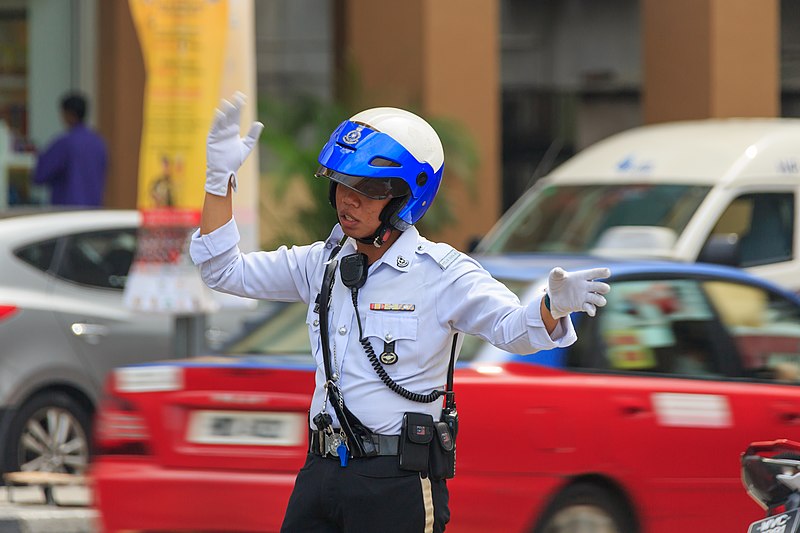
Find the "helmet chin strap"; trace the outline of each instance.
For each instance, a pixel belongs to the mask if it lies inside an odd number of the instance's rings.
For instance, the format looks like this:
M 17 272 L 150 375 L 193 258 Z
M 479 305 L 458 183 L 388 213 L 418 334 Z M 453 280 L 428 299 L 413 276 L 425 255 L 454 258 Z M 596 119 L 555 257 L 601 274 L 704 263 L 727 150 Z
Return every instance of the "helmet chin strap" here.
M 371 244 L 377 248 L 379 248 L 387 241 L 391 234 L 393 228 L 384 222 L 383 222 L 372 236 L 365 238 L 353 238 L 357 241 L 366 244 Z

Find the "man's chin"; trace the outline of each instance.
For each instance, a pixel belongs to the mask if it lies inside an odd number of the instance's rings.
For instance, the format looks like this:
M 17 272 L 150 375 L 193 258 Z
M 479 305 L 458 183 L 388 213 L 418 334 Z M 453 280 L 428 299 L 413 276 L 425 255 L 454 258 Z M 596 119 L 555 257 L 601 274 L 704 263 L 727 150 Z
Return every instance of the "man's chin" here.
M 339 224 L 344 234 L 349 237 L 356 239 L 365 239 L 372 240 L 377 230 L 377 227 L 369 231 L 365 231 L 362 224 L 354 224 L 351 226 L 350 224 L 344 223 L 340 219 Z M 356 226 L 358 227 L 351 227 Z
M 354 231 L 343 228 L 343 233 L 347 236 L 358 240 L 371 239 L 375 233 L 373 232 L 367 235 L 365 235 L 359 232 L 354 232 Z

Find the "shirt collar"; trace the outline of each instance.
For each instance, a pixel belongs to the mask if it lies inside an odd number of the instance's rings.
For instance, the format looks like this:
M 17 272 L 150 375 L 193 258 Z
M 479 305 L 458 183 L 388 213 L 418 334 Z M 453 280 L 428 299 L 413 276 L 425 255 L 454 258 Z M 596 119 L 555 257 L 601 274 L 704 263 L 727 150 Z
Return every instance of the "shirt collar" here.
M 337 223 L 333 228 L 329 236 L 325 241 L 326 246 L 331 243 L 334 246 L 341 240 L 344 235 L 344 233 L 340 225 Z
M 399 271 L 405 272 L 408 271 L 416 256 L 415 250 L 416 250 L 420 236 L 416 227 L 412 226 L 400 234 L 398 238 L 384 254 L 370 268 L 376 268 L 382 263 L 386 264 Z M 334 227 L 331 233 L 325 242 L 326 249 L 331 249 L 336 246 L 344 235 L 340 225 L 337 223 Z M 343 256 L 356 251 L 355 241 L 349 237 L 343 246 L 339 255 Z
M 333 248 L 339 244 L 344 236 L 344 233 L 339 224 L 337 223 L 333 228 L 330 234 L 324 242 L 325 249 L 329 252 L 333 250 Z M 355 252 L 355 245 L 353 240 L 348 238 L 344 243 L 338 255 L 339 256 L 343 256 Z
M 418 231 L 413 225 L 400 234 L 398 238 L 376 263 L 376 266 L 382 263 L 386 264 L 399 271 L 405 272 L 409 270 L 416 256 L 415 251 L 420 236 Z

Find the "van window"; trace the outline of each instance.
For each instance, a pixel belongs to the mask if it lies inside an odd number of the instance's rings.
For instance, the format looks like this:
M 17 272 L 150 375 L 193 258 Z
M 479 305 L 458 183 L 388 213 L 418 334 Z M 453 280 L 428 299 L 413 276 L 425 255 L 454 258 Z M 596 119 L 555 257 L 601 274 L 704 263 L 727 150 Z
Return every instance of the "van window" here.
M 739 244 L 739 256 L 736 265 L 742 267 L 749 267 L 787 261 L 793 259 L 794 225 L 794 193 L 759 193 L 742 195 L 733 200 L 722 215 L 713 230 L 711 235 L 730 234 L 738 236 Z
M 584 253 L 592 250 L 607 229 L 617 226 L 655 226 L 669 229 L 679 236 L 711 188 L 707 186 L 669 184 L 609 184 L 599 185 L 547 186 L 528 193 L 522 203 L 518 205 L 500 227 L 483 241 L 478 249 L 480 253 L 494 254 L 520 252 L 541 252 Z

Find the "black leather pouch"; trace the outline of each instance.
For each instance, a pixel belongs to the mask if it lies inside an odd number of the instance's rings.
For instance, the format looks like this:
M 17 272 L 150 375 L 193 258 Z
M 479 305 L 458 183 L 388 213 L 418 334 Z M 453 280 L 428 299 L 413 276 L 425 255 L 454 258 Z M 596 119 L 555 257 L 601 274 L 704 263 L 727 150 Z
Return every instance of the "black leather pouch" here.
M 455 473 L 455 441 L 452 436 L 449 426 L 444 422 L 436 422 L 434 425 L 434 437 L 431 445 L 430 456 L 430 467 L 429 474 L 432 479 L 449 479 L 454 477 Z
M 404 414 L 399 445 L 399 467 L 404 470 L 426 473 L 428 472 L 430 444 L 434 439 L 434 424 L 432 415 L 408 412 Z

